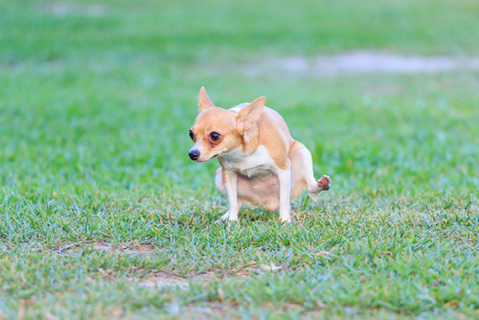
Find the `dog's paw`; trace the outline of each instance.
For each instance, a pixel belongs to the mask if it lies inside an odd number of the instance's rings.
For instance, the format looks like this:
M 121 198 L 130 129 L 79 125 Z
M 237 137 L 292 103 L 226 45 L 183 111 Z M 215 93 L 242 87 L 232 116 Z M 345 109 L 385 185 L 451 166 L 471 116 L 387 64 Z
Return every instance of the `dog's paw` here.
M 230 212 L 228 211 L 220 217 L 221 218 L 217 220 L 213 223 L 217 224 L 220 224 L 226 220 L 230 217 Z
M 325 175 L 323 175 L 318 181 L 318 186 L 320 190 L 325 191 L 329 190 L 331 186 L 331 179 L 329 176 Z
M 288 217 L 281 217 L 280 220 L 281 218 L 281 223 L 283 224 L 287 224 L 291 223 L 291 219 L 288 215 Z

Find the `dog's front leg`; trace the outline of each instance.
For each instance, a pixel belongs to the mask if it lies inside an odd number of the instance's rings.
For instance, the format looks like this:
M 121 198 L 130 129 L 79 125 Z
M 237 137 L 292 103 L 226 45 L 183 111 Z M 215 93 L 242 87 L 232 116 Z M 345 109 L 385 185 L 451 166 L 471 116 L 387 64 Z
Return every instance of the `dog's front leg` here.
M 290 205 L 291 183 L 291 170 L 290 165 L 287 170 L 282 170 L 278 168 L 276 171 L 277 176 L 278 176 L 280 192 L 279 199 L 279 210 L 280 218 L 282 222 L 291 222 L 290 213 Z
M 227 214 L 229 213 L 229 221 L 238 221 L 239 204 L 238 203 L 238 174 L 231 170 L 224 170 L 225 180 L 225 186 L 229 202 L 229 210 Z

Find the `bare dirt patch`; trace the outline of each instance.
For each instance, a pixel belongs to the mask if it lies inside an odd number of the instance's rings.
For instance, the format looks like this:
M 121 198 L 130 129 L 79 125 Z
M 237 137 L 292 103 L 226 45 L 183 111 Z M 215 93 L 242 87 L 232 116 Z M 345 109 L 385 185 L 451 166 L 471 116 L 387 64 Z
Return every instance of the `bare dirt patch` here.
M 128 277 L 129 281 L 136 283 L 140 286 L 155 289 L 178 288 L 185 289 L 190 286 L 191 281 L 205 281 L 218 280 L 229 278 L 248 279 L 253 273 L 260 272 L 275 272 L 284 269 L 284 266 L 277 266 L 273 264 L 256 266 L 256 262 L 252 261 L 249 263 L 237 268 L 232 268 L 228 270 L 218 269 L 210 270 L 200 274 L 190 274 L 183 276 L 174 273 L 152 269 L 144 271 L 143 267 L 133 267 L 128 273 Z M 118 254 L 128 254 L 132 255 L 149 254 L 153 254 L 159 250 L 150 245 L 134 241 L 130 243 L 116 244 L 112 244 L 107 242 L 98 241 L 94 242 L 78 242 L 65 245 L 51 250 L 57 254 L 70 254 L 82 248 L 91 248 L 94 250 L 112 252 Z M 111 270 L 107 270 L 99 269 L 98 272 L 102 274 L 104 278 L 110 281 L 114 281 L 118 275 Z M 139 276 L 138 270 L 142 270 L 140 273 L 145 274 L 146 271 L 146 276 Z
M 79 247 L 83 247 L 87 246 L 99 251 L 109 251 L 117 253 L 136 254 L 152 254 L 157 251 L 151 245 L 147 244 L 140 243 L 136 241 L 130 243 L 120 244 L 112 244 L 107 242 L 103 242 L 81 242 L 73 243 L 56 248 L 54 251 L 59 254 L 64 254 Z
M 101 17 L 105 15 L 107 9 L 106 5 L 100 4 L 84 4 L 65 2 L 53 2 L 47 3 L 44 7 L 44 11 L 48 14 L 63 18 L 69 15 L 84 15 L 90 17 Z
M 344 74 L 380 73 L 381 74 L 409 74 L 430 73 L 447 72 L 457 70 L 479 70 L 479 57 L 463 57 L 431 56 L 427 57 L 414 55 L 408 56 L 393 53 L 376 51 L 353 51 L 335 55 L 321 55 L 313 57 L 306 57 L 298 56 L 281 58 L 277 57 L 266 58 L 261 64 L 249 64 L 244 70 L 251 75 L 257 75 L 264 72 L 275 71 L 304 75 L 334 76 Z
M 198 319 L 202 320 L 211 319 L 236 319 L 240 318 L 239 310 L 235 304 L 220 302 L 210 302 L 204 303 L 203 305 L 187 306 L 183 308 L 178 307 L 179 312 L 183 319 Z M 171 307 L 176 307 L 172 303 Z
M 155 270 L 150 270 L 148 276 L 139 280 L 138 284 L 144 287 L 161 289 L 171 287 L 178 287 L 181 289 L 185 289 L 190 286 L 188 281 L 202 281 L 219 280 L 222 276 L 244 279 L 248 279 L 251 274 L 256 270 L 252 267 L 247 267 L 237 270 L 233 270 L 227 273 L 221 272 L 220 270 L 216 271 L 213 270 L 208 272 L 196 275 L 191 275 L 187 278 L 183 278 L 166 272 Z
M 144 268 L 142 267 L 132 269 L 128 277 L 131 282 L 134 282 L 143 287 L 154 289 L 162 289 L 176 287 L 181 289 L 185 289 L 189 287 L 191 281 L 202 281 L 219 280 L 225 277 L 229 278 L 233 277 L 247 279 L 253 272 L 257 271 L 255 262 L 252 262 L 247 265 L 239 268 L 226 271 L 222 270 L 211 270 L 204 273 L 182 277 L 171 272 L 167 272 L 153 269 L 147 271 L 147 276 L 143 277 L 138 277 L 137 271 Z M 132 255 L 149 254 L 153 254 L 159 250 L 154 248 L 149 244 L 140 243 L 136 241 L 129 243 L 117 244 L 113 244 L 106 242 L 98 241 L 96 242 L 76 242 L 53 249 L 56 254 L 69 254 L 81 248 L 89 247 L 94 250 L 112 252 L 118 254 L 128 254 Z M 100 269 L 97 271 L 110 281 L 114 281 L 117 275 L 110 270 L 104 270 Z M 261 265 L 261 271 L 276 271 L 283 268 L 272 265 L 268 266 Z
M 153 288 L 157 288 L 161 289 L 169 287 L 178 287 L 184 289 L 188 287 L 189 283 L 183 278 L 172 275 L 165 272 L 157 271 L 150 272 L 151 276 L 142 279 L 137 284 L 143 287 Z

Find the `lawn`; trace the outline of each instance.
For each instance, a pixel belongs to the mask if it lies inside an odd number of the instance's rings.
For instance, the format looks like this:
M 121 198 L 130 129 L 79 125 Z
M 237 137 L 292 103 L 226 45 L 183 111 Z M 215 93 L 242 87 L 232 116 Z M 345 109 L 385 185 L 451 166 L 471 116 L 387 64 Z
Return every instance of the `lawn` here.
M 378 1 L 230 1 L 66 1 L 0 0 L 0 319 L 92 319 L 215 318 L 273 319 L 277 318 L 456 319 L 479 318 L 479 70 L 459 69 L 435 73 L 347 73 L 331 76 L 312 72 L 294 73 L 273 64 L 288 56 L 310 58 L 358 50 L 422 56 L 479 57 L 479 2 L 472 0 Z M 216 160 L 201 165 L 188 159 L 191 143 L 188 132 L 198 112 L 197 93 L 203 85 L 218 106 L 228 107 L 266 95 L 268 106 L 282 113 L 294 138 L 306 145 L 313 154 L 316 178 L 327 173 L 332 179 L 332 189 L 310 200 L 305 192 L 293 205 L 293 223 L 281 226 L 277 213 L 246 208 L 239 213 L 240 223 L 216 225 L 212 223 L 227 210 L 227 201 L 214 187 Z

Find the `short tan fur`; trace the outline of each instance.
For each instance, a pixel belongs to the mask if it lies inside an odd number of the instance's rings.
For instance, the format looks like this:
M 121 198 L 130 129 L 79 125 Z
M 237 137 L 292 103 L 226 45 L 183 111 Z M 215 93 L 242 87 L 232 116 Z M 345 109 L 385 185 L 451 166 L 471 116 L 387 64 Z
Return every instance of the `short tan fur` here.
M 190 151 L 190 157 L 197 162 L 205 162 L 217 156 L 221 166 L 217 171 L 215 183 L 219 191 L 228 197 L 230 204 L 230 210 L 223 215 L 219 221 L 227 219 L 236 221 L 239 209 L 244 204 L 252 206 L 265 206 L 272 211 L 280 210 L 280 217 L 282 221 L 290 222 L 290 200 L 297 198 L 306 187 L 314 195 L 330 187 L 331 179 L 324 175 L 318 182 L 314 179 L 312 167 L 312 158 L 308 149 L 290 136 L 289 130 L 283 118 L 274 110 L 264 106 L 266 97 L 260 97 L 249 104 L 244 103 L 227 110 L 215 106 L 202 86 L 199 95 L 199 113 L 190 133 L 195 144 Z

